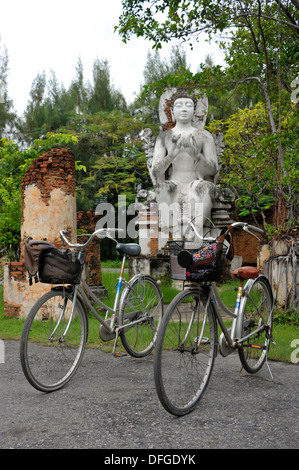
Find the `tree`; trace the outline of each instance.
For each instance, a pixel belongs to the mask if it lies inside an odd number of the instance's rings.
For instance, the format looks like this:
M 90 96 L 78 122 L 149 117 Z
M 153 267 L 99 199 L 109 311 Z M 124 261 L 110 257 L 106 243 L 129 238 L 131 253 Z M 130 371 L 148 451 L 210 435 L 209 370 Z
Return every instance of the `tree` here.
M 275 151 L 272 146 L 267 145 L 270 133 L 265 106 L 259 102 L 255 107 L 240 109 L 223 122 L 213 120 L 208 127 L 211 132 L 216 132 L 218 128 L 224 127 L 226 145 L 222 157 L 222 170 L 219 176 L 220 183 L 231 188 L 235 195 L 238 214 L 242 216 L 250 216 L 256 225 L 266 224 L 266 215 L 268 210 L 273 204 L 276 196 L 275 190 L 278 173 L 275 163 Z
M 159 125 L 158 112 L 159 100 L 154 91 L 151 90 L 151 85 L 165 79 L 169 75 L 177 74 L 181 68 L 186 69 L 187 67 L 186 51 L 178 44 L 174 44 L 171 49 L 169 58 L 162 59 L 160 52 L 156 50 L 152 52 L 148 51 L 147 58 L 143 72 L 144 82 L 139 93 L 131 107 L 134 113 L 137 110 L 144 115 L 143 119 L 155 124 Z
M 68 96 L 70 103 L 70 107 L 72 111 L 79 113 L 83 113 L 87 111 L 88 105 L 88 94 L 89 94 L 86 83 L 84 83 L 84 71 L 82 61 L 80 56 L 77 61 L 76 68 L 76 74 L 72 82 L 68 91 Z
M 9 62 L 7 48 L 4 46 L 1 47 L 1 36 L 0 38 L 0 138 L 4 136 L 9 133 L 14 123 L 16 116 L 13 110 L 13 102 L 9 98 L 7 90 L 8 64 Z
M 297 12 L 299 8 L 297 0 L 291 2 L 283 0 L 266 1 L 262 0 L 241 0 L 235 3 L 228 0 L 191 0 L 187 2 L 183 0 L 122 0 L 123 11 L 119 19 L 119 25 L 115 27 L 125 43 L 133 34 L 139 37 L 144 37 L 153 42 L 155 48 L 161 48 L 162 44 L 177 39 L 184 41 L 198 40 L 202 33 L 207 33 L 211 38 L 214 33 L 223 33 L 227 34 L 230 28 L 243 27 L 247 22 L 247 27 L 251 28 L 248 19 L 261 18 L 275 23 L 280 22 L 299 35 L 299 29 Z M 269 10 L 275 3 L 281 14 L 280 20 L 275 15 L 274 18 Z
M 50 79 L 47 80 L 45 72 L 37 75 L 32 84 L 30 95 L 30 99 L 25 110 L 23 119 L 19 119 L 18 126 L 19 132 L 24 143 L 31 145 L 35 139 L 46 135 L 47 133 L 56 131 L 63 126 L 66 126 L 73 113 L 82 114 L 93 114 L 100 111 L 110 111 L 116 108 L 126 110 L 126 103 L 124 98 L 121 93 L 112 86 L 110 78 L 109 65 L 107 61 L 95 60 L 93 67 L 93 83 L 85 82 L 82 60 L 79 57 L 75 69 L 75 75 L 68 89 L 58 82 L 54 71 L 51 71 Z
M 88 112 L 91 114 L 101 111 L 111 111 L 114 109 L 118 109 L 126 111 L 126 103 L 124 98 L 120 92 L 115 91 L 111 83 L 109 64 L 107 60 L 103 60 L 95 59 L 93 66 L 93 83 L 90 89 L 88 104 Z
M 46 76 L 45 72 L 38 74 L 33 81 L 30 92 L 30 100 L 27 105 L 24 114 L 24 120 L 19 120 L 18 128 L 22 136 L 22 139 L 28 142 L 32 142 L 34 139 L 43 135 L 45 131 L 44 127 L 46 119 L 45 114 L 45 110 L 44 101 L 46 86 Z
M 142 183 L 146 186 L 151 186 L 146 163 L 146 158 L 142 151 L 142 143 L 139 136 L 144 124 L 137 118 L 117 110 L 109 112 L 100 112 L 93 115 L 80 115 L 74 114 L 67 127 L 60 130 L 78 136 L 78 144 L 74 150 L 76 159 L 86 166 L 87 172 L 77 175 L 77 209 L 82 210 L 94 210 L 100 199 L 104 199 L 113 204 L 116 203 L 118 194 L 126 194 L 128 204 L 134 201 L 138 186 Z

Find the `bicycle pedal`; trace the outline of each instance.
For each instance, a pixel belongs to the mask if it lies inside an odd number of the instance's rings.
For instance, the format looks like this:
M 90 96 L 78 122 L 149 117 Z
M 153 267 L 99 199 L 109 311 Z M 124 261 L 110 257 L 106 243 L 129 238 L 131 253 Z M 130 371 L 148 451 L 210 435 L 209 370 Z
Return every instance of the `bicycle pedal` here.
M 121 352 L 114 352 L 113 355 L 117 357 L 120 357 L 127 356 L 127 353 Z

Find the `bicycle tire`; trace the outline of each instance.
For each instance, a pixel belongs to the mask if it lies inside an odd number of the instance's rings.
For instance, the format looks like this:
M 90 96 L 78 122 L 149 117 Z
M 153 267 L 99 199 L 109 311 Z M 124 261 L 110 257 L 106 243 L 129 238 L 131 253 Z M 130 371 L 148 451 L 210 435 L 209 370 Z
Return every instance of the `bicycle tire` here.
M 156 282 L 152 277 L 145 275 L 137 275 L 129 282 L 123 293 L 120 305 L 119 313 L 118 326 L 125 328 L 120 331 L 120 336 L 124 349 L 133 357 L 139 358 L 144 357 L 150 353 L 154 347 L 157 333 L 163 314 L 164 307 L 162 294 Z M 134 321 L 138 321 L 138 323 L 127 327 L 125 326 Z
M 74 314 L 66 336 L 62 340 L 62 335 L 68 322 L 71 310 L 73 293 L 64 288 L 53 290 L 43 295 L 33 306 L 25 322 L 21 338 L 20 355 L 21 363 L 24 374 L 29 383 L 39 391 L 48 392 L 56 391 L 68 383 L 77 371 L 83 356 L 87 339 L 87 317 L 79 300 L 77 298 Z M 57 320 L 61 313 L 62 318 L 56 330 Z
M 253 374 L 259 371 L 263 365 L 266 359 L 270 345 L 272 336 L 273 316 L 273 296 L 271 287 L 268 280 L 265 276 L 258 276 L 249 286 L 244 304 L 240 316 L 240 320 L 239 337 L 245 337 L 264 323 L 266 329 L 247 339 L 238 350 L 240 360 L 245 370 L 249 373 Z
M 156 389 L 159 399 L 164 408 L 170 413 L 177 416 L 183 416 L 190 412 L 196 407 L 208 385 L 212 372 L 217 351 L 217 326 L 212 304 L 210 302 L 206 310 L 206 297 L 200 289 L 195 287 L 182 291 L 173 299 L 165 313 L 157 337 L 154 361 L 154 377 Z M 205 327 L 203 321 L 206 317 Z

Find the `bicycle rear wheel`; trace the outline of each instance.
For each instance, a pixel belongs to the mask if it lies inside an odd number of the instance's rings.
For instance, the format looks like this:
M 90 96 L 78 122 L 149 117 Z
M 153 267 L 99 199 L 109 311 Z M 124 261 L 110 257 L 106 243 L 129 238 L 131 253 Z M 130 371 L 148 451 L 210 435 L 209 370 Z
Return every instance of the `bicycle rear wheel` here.
M 241 326 L 240 337 L 244 337 L 257 330 L 256 334 L 250 336 L 247 340 L 243 342 L 241 348 L 238 350 L 241 363 L 246 371 L 253 374 L 260 370 L 266 360 L 272 336 L 273 314 L 273 297 L 271 287 L 266 277 L 260 276 L 252 282 L 246 295 L 246 299 L 240 316 Z
M 154 347 L 157 333 L 163 314 L 163 298 L 160 290 L 154 279 L 149 276 L 143 275 L 138 275 L 131 280 L 124 291 L 119 310 L 119 319 L 118 326 L 126 326 L 120 332 L 120 338 L 125 349 L 131 356 L 139 358 L 143 357 L 149 354 Z
M 190 288 L 178 294 L 170 304 L 161 323 L 157 337 L 154 362 L 154 376 L 157 393 L 161 403 L 168 412 L 174 415 L 181 416 L 191 412 L 199 402 L 208 384 L 212 371 L 216 355 L 217 341 L 217 329 L 215 317 L 211 304 L 206 309 L 206 300 L 200 288 Z
M 74 375 L 82 359 L 87 339 L 87 319 L 83 308 L 77 299 L 74 314 L 68 326 L 73 303 L 72 298 L 73 294 L 65 289 L 49 291 L 39 299 L 31 310 L 27 318 L 22 332 L 20 353 L 21 363 L 25 376 L 31 385 L 40 391 L 49 392 L 62 388 Z

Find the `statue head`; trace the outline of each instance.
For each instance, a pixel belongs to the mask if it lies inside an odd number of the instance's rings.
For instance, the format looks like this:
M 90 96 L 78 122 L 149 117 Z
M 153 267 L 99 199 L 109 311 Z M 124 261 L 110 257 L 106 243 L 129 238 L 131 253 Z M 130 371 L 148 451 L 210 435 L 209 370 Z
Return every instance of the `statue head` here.
M 193 92 L 187 88 L 183 87 L 185 88 L 178 88 L 176 92 L 171 96 L 171 107 L 173 111 L 174 104 L 177 99 L 182 98 L 188 98 L 192 100 L 194 104 L 194 109 L 196 109 L 197 103 L 197 99 L 194 93 L 195 92 Z
M 197 89 L 192 89 L 189 87 L 167 87 L 162 94 L 160 98 L 159 107 L 159 117 L 161 125 L 163 130 L 172 129 L 175 125 L 173 114 L 173 105 L 176 99 L 180 97 L 191 98 L 194 103 L 194 110 L 193 126 L 200 129 L 204 129 L 205 124 L 208 112 L 208 100 L 206 96 Z
M 173 118 L 172 118 L 174 122 L 182 124 L 184 123 L 184 125 L 189 124 L 192 128 L 191 121 L 193 120 L 194 116 L 195 108 L 193 100 L 188 96 L 189 97 L 182 96 L 178 96 L 175 100 L 173 104 L 172 113 Z

